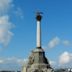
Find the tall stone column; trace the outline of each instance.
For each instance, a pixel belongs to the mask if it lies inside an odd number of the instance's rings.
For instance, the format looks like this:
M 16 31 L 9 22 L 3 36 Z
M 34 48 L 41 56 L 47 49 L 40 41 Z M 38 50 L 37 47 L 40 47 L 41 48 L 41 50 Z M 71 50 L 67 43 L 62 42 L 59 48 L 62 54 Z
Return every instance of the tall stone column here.
M 37 13 L 36 17 L 37 23 L 37 41 L 36 39 L 37 43 L 36 41 L 37 45 L 36 43 L 37 47 L 37 48 L 41 48 L 41 23 L 42 15 L 41 17 L 40 13 Z

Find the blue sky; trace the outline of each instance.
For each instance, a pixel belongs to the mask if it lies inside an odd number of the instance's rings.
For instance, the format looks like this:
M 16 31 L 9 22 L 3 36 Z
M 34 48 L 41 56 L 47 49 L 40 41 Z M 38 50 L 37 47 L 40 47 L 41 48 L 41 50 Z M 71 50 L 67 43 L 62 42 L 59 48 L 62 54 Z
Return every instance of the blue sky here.
M 4 1 L 6 0 L 0 0 L 0 26 L 3 25 L 3 29 L 1 26 L 0 31 L 0 63 L 2 64 L 4 60 L 6 60 L 8 58 L 15 58 L 16 60 L 19 59 L 27 59 L 29 55 L 34 48 L 36 48 L 36 24 L 35 13 L 38 11 L 44 12 L 43 13 L 42 17 L 43 16 L 41 24 L 42 30 L 42 47 L 45 49 L 46 53 L 46 57 L 50 60 L 51 64 L 55 65 L 56 66 L 60 65 L 69 66 L 72 61 L 72 0 L 10 0 Z M 12 63 L 12 60 L 11 61 Z

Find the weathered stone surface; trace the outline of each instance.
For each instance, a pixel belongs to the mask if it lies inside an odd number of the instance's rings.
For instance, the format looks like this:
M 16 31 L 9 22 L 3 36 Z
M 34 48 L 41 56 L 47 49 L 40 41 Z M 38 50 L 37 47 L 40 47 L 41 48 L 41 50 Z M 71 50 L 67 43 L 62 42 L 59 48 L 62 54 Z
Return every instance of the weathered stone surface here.
M 46 57 L 45 58 L 45 53 L 43 49 L 41 48 L 36 48 L 36 49 L 32 51 L 31 55 L 29 56 L 29 60 L 27 64 L 28 65 L 24 67 L 27 67 L 23 69 L 26 69 L 22 71 L 25 72 L 52 72 L 52 68 L 51 68 L 49 63 Z

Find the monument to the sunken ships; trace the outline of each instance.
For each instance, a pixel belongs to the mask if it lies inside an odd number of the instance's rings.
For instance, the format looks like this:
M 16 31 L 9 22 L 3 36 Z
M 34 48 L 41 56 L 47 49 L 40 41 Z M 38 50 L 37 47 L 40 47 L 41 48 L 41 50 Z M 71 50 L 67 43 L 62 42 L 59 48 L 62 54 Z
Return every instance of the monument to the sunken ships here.
M 38 12 L 36 16 L 37 24 L 37 43 L 36 41 L 37 45 L 36 43 L 37 46 L 32 52 L 30 56 L 29 57 L 27 65 L 24 65 L 22 69 L 22 72 L 52 72 L 53 70 L 50 65 L 46 57 L 45 58 L 45 53 L 41 46 L 41 21 L 42 17 L 40 13 Z

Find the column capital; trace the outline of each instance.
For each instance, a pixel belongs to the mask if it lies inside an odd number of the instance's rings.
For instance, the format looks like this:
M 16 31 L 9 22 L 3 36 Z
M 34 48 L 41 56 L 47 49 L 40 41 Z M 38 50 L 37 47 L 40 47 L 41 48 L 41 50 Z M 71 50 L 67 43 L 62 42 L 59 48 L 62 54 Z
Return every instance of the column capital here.
M 42 15 L 42 12 L 37 12 L 36 15 L 36 19 L 37 21 L 41 21 L 42 17 L 41 13 Z

